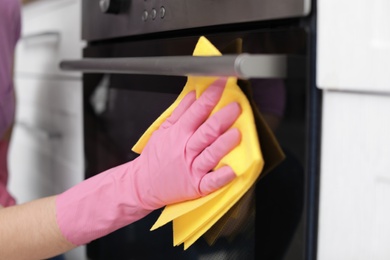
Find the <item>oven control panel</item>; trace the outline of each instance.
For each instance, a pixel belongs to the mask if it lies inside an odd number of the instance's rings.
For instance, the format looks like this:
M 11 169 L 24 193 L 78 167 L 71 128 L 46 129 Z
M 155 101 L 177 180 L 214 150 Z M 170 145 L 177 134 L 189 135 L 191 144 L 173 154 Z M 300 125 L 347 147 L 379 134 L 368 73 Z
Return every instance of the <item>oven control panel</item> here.
M 153 7 L 149 10 L 145 9 L 140 17 L 142 20 L 143 21 L 145 22 L 149 20 L 163 19 L 165 17 L 166 11 L 165 7 L 163 6 L 159 6 L 161 7 Z
M 118 14 L 121 10 L 122 6 L 122 0 L 100 0 L 99 2 L 100 10 L 104 13 Z
M 98 0 L 83 0 L 82 21 L 82 35 L 84 40 L 89 41 L 105 40 L 120 37 L 142 35 L 152 33 L 186 29 L 200 28 L 210 26 L 235 24 L 246 23 L 288 18 L 301 17 L 308 15 L 311 9 L 310 0 L 226 0 L 222 1 L 210 0 Z

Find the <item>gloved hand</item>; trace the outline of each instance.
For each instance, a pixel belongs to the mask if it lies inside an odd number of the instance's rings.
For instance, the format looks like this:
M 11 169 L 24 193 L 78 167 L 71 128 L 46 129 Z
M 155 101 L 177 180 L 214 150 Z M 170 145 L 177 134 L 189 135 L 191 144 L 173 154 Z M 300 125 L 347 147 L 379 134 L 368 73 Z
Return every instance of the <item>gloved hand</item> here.
M 142 153 L 137 159 L 97 175 L 83 182 L 58 196 L 56 201 L 57 221 L 61 232 L 68 241 L 76 245 L 84 244 L 140 219 L 152 211 L 166 205 L 186 200 L 194 199 L 208 194 L 227 184 L 235 178 L 235 174 L 229 166 L 224 166 L 217 170 L 211 171 L 222 158 L 240 142 L 240 132 L 236 129 L 227 130 L 238 117 L 241 111 L 238 103 L 231 103 L 208 118 L 211 112 L 221 97 L 225 84 L 225 80 L 216 80 L 197 100 L 194 92 L 189 93 L 166 121 L 155 131 Z

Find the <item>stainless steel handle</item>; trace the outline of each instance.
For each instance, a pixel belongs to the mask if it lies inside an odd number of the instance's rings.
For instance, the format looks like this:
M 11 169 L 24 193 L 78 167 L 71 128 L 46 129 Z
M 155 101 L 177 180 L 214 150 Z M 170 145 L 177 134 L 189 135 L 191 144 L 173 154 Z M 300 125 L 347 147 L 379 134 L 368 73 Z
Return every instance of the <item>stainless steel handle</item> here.
M 159 75 L 182 76 L 232 76 L 244 79 L 255 78 L 284 78 L 288 76 L 288 70 L 287 66 L 290 59 L 287 55 L 271 54 L 241 54 L 237 55 L 211 56 L 169 56 L 147 57 L 113 58 L 88 58 L 80 60 L 61 61 L 60 68 L 64 70 L 80 71 L 90 73 L 99 73 L 144 74 Z
M 44 39 L 48 39 L 58 42 L 60 38 L 60 32 L 56 31 L 42 31 L 44 32 L 40 32 L 29 34 L 23 35 L 21 38 L 21 40 L 28 42 L 32 41 L 33 40 Z
M 16 125 L 24 129 L 30 133 L 40 138 L 48 140 L 61 138 L 61 133 L 48 130 L 40 128 L 36 126 L 34 126 L 26 122 L 22 121 L 18 121 L 17 120 Z

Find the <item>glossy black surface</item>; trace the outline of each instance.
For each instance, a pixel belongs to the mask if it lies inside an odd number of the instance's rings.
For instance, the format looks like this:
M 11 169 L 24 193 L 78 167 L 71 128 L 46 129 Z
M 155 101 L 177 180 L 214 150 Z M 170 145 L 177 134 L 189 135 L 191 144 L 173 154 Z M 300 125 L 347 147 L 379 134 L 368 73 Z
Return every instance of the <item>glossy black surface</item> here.
M 257 183 L 254 199 L 251 208 L 255 209 L 255 214 L 248 214 L 237 235 L 232 239 L 220 238 L 214 246 L 209 246 L 202 237 L 186 251 L 179 247 L 173 247 L 171 226 L 167 225 L 153 232 L 148 231 L 161 212 L 157 210 L 142 220 L 126 227 L 108 236 L 93 242 L 87 246 L 89 259 L 303 259 L 304 251 L 304 231 L 305 227 L 304 210 L 305 179 L 308 173 L 306 168 L 307 112 L 308 114 L 307 100 L 308 86 L 305 78 L 284 81 L 286 92 L 284 117 L 275 133 L 286 153 L 285 161 Z M 146 129 L 175 99 L 185 83 L 186 78 L 157 76 L 84 74 L 84 127 L 86 166 L 86 177 L 92 176 L 109 168 L 133 159 L 137 156 L 130 149 Z M 252 53 L 270 53 L 307 54 L 307 34 L 303 29 L 281 28 L 270 30 L 246 31 L 216 34 L 207 36 L 220 50 L 224 49 L 239 37 L 243 39 L 243 50 Z M 84 50 L 84 57 L 118 57 L 174 55 L 191 55 L 199 36 L 189 37 L 170 37 L 162 39 L 136 40 L 94 44 Z M 103 81 L 108 94 L 99 100 L 105 109 L 96 109 L 96 103 L 92 101 Z

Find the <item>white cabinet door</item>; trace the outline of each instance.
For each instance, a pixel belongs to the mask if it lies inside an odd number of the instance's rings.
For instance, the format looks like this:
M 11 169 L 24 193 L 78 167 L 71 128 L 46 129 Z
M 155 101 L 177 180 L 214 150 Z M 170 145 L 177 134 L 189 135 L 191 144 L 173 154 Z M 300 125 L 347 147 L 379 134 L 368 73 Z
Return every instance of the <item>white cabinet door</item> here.
M 390 93 L 390 1 L 386 0 L 319 0 L 318 4 L 317 61 L 317 85 L 321 88 L 325 89 L 342 90 L 366 92 Z
M 390 237 L 390 162 L 389 158 L 390 150 L 390 95 L 370 95 L 359 93 L 345 93 L 337 91 L 324 91 L 323 123 L 320 180 L 320 195 L 318 245 L 318 260 L 340 259 L 344 260 L 365 260 L 369 259 L 382 260 L 390 259 L 390 249 L 389 245 Z
M 16 64 L 15 71 L 17 76 L 33 76 L 58 77 L 75 77 L 80 78 L 82 74 L 75 72 L 67 72 L 59 70 L 59 64 L 62 59 L 81 59 L 83 43 L 81 40 L 81 0 L 58 0 L 54 1 L 50 0 L 41 0 L 30 4 L 24 7 L 22 15 L 22 36 L 18 44 L 16 54 Z
M 11 173 L 10 188 L 20 203 L 36 198 L 59 193 L 83 180 L 83 156 L 82 117 L 81 82 L 77 80 L 68 80 L 17 79 L 16 83 L 18 99 L 16 121 L 11 147 L 10 160 L 10 169 Z

